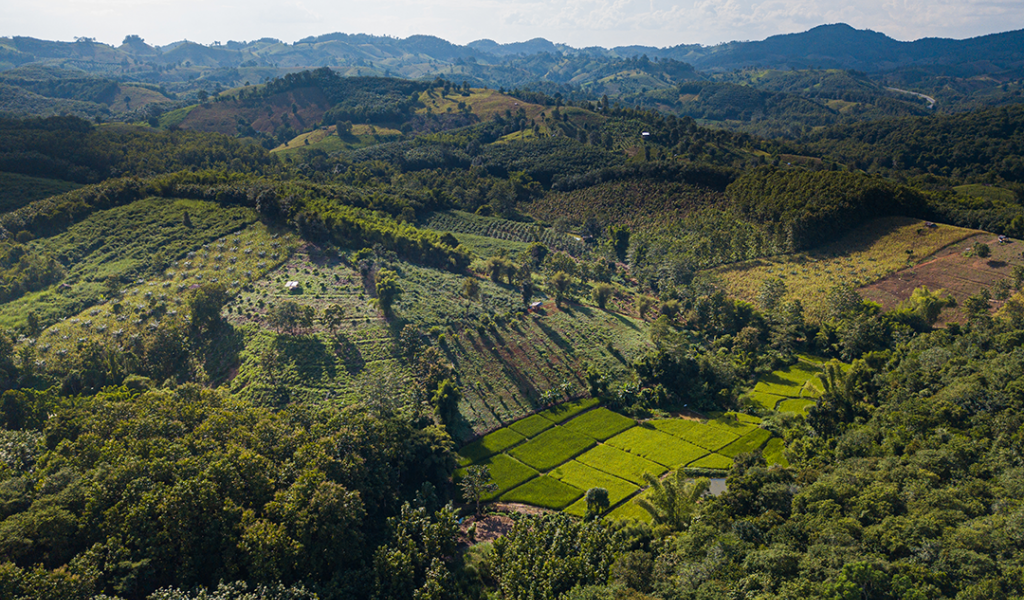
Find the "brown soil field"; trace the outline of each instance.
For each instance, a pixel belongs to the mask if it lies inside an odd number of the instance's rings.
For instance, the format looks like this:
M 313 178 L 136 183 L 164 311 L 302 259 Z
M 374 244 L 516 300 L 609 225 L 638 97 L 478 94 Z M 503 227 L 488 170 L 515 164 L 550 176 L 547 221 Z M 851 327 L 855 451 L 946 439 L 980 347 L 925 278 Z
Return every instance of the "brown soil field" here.
M 880 303 L 884 310 L 889 310 L 910 297 L 914 289 L 924 286 L 933 291 L 944 289 L 961 304 L 968 297 L 977 293 L 983 288 L 990 288 L 1001 279 L 1010 278 L 1013 265 L 1024 264 L 1024 243 L 1016 239 L 1001 244 L 995 234 L 981 233 L 946 247 L 919 264 L 898 271 L 858 290 L 865 299 Z M 943 311 L 938 326 L 950 322 L 965 322 L 965 316 L 960 308 L 949 308 Z M 975 242 L 984 242 L 991 250 L 991 255 L 984 259 L 964 254 Z M 993 311 L 1001 307 L 1003 301 L 991 300 Z

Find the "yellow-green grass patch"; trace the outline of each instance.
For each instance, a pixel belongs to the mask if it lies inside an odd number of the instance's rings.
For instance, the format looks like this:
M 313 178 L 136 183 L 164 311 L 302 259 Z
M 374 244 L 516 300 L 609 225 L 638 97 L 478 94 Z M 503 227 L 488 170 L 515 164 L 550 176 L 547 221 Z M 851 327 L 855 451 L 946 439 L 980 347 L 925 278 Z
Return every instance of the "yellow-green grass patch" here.
M 598 400 L 594 398 L 588 398 L 564 403 L 553 407 L 539 413 L 536 413 L 557 423 L 561 423 L 569 419 L 590 408 L 599 404 Z
M 789 463 L 784 454 L 785 447 L 784 442 L 781 438 L 772 438 L 767 443 L 763 451 L 763 456 L 769 466 L 775 465 L 779 465 L 783 467 L 790 467 Z
M 749 399 L 767 410 L 776 410 L 776 406 L 782 401 L 786 400 L 789 397 L 757 390 L 756 388 L 747 395 Z
M 925 227 L 923 221 L 902 217 L 888 217 L 872 220 L 854 229 L 835 241 L 805 253 L 743 262 L 716 269 L 716 273 L 724 282 L 726 290 L 732 297 L 753 302 L 765 280 L 772 278 L 780 278 L 788 290 L 785 300 L 801 299 L 808 317 L 815 320 L 824 318 L 827 314 L 827 297 L 830 289 L 838 283 L 849 283 L 855 287 L 876 281 L 911 264 L 916 263 L 946 246 L 978 233 L 977 231 L 946 225 L 934 229 Z
M 623 479 L 576 461 L 570 461 L 561 465 L 550 473 L 552 477 L 582 490 L 587 490 L 598 487 L 606 489 L 609 493 L 609 499 L 611 506 L 640 490 L 637 486 Z
M 675 468 L 687 464 L 708 453 L 705 449 L 655 429 L 644 427 L 635 427 L 620 434 L 610 439 L 607 443 L 620 449 L 666 466 L 671 468 Z
M 533 479 L 503 494 L 500 499 L 506 502 L 517 502 L 557 510 L 565 508 L 582 496 L 584 492 L 577 488 L 545 475 Z
M 715 416 L 706 422 L 707 426 L 730 432 L 738 436 L 743 436 L 758 428 L 758 424 L 762 421 L 758 418 L 740 413 L 724 413 Z
M 751 452 L 763 446 L 771 437 L 771 433 L 763 429 L 757 429 L 745 435 L 735 442 L 723 448 L 718 453 L 733 458 L 742 453 Z
M 644 473 L 649 473 L 654 476 L 659 476 L 668 470 L 665 466 L 659 464 L 609 445 L 603 443 L 579 456 L 575 460 L 583 464 L 616 476 L 638 485 L 645 485 Z
M 603 441 L 636 425 L 634 420 L 602 407 L 584 413 L 563 424 L 566 429 Z
M 505 454 L 498 454 L 482 460 L 476 464 L 488 467 L 493 483 L 497 484 L 497 489 L 490 493 L 482 495 L 481 500 L 493 500 L 505 492 L 539 475 L 537 471 Z M 467 467 L 456 470 L 454 478 L 457 481 L 461 480 L 467 472 Z
M 548 429 L 554 426 L 554 422 L 546 418 L 539 414 L 535 414 L 510 424 L 508 428 L 528 438 L 531 438 Z
M 607 519 L 618 521 L 625 520 L 634 520 L 648 523 L 653 521 L 651 514 L 635 503 L 634 499 L 630 499 L 619 506 L 615 508 L 606 515 Z
M 788 412 L 807 416 L 809 408 L 815 405 L 815 401 L 810 399 L 800 398 L 796 398 L 792 399 L 785 399 L 776 406 L 776 410 L 779 412 Z
M 720 454 L 712 453 L 697 460 L 686 466 L 689 468 L 716 469 L 727 470 L 733 466 L 733 459 Z
M 585 496 L 584 496 L 563 510 L 564 513 L 579 517 L 585 517 L 587 514 L 587 504 Z
M 479 439 L 463 447 L 458 453 L 460 457 L 459 464 L 464 465 L 478 462 L 526 439 L 525 437 L 517 432 L 507 428 L 502 428 Z
M 562 463 L 571 459 L 593 446 L 595 442 L 592 438 L 570 431 L 563 427 L 555 427 L 541 433 L 531 440 L 508 451 L 511 455 L 525 463 L 541 471 L 547 471 Z
M 679 419 L 659 419 L 648 422 L 657 429 L 711 451 L 717 450 L 735 441 L 740 436 L 730 431 L 709 426 L 696 421 Z

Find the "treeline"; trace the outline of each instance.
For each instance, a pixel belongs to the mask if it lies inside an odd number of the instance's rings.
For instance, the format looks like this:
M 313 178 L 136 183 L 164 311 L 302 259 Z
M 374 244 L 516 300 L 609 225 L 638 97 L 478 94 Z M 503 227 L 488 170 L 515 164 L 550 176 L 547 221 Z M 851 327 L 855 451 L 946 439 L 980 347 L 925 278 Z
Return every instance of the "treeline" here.
M 734 207 L 744 217 L 767 227 L 786 251 L 803 250 L 836 238 L 846 231 L 867 219 L 887 215 L 923 216 L 928 214 L 928 203 L 923 194 L 911 188 L 861 174 L 833 171 L 812 171 L 777 169 L 763 167 L 745 173 L 729 186 L 727 192 Z
M 99 127 L 76 117 L 50 117 L 23 120 L 0 118 L 0 171 L 86 183 L 95 183 L 113 176 L 144 176 L 192 168 L 201 169 L 219 168 L 252 173 L 262 173 L 273 169 L 276 162 L 263 148 L 222 135 L 182 131 L 158 132 L 124 125 Z
M 1024 105 L 987 109 L 963 114 L 889 119 L 831 128 L 809 136 L 806 146 L 809 151 L 855 169 L 874 170 L 896 177 L 911 177 L 929 174 L 967 182 L 1024 182 Z

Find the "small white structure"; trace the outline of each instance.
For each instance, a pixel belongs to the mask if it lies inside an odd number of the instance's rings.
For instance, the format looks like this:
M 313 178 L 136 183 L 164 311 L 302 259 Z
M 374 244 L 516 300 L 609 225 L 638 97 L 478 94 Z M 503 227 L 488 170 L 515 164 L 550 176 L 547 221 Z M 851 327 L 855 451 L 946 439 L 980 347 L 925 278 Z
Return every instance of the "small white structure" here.
M 285 288 L 290 291 L 291 291 L 295 290 L 299 288 L 299 282 L 297 281 L 287 281 L 285 284 Z

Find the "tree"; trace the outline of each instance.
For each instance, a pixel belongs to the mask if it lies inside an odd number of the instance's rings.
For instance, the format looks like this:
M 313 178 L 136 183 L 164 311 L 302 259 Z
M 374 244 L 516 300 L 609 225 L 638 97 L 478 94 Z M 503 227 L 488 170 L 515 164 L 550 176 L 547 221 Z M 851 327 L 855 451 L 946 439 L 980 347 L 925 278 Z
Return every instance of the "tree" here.
M 398 279 L 397 274 L 393 271 L 386 269 L 382 269 L 377 273 L 375 289 L 377 295 L 376 302 L 377 306 L 386 315 L 390 315 L 394 302 L 400 299 L 402 292 Z
M 653 301 L 649 296 L 643 295 L 638 295 L 636 304 L 638 312 L 641 319 L 645 318 L 645 315 L 652 305 Z
M 459 483 L 459 486 L 464 499 L 475 504 L 475 513 L 478 517 L 480 513 L 480 503 L 483 495 L 495 492 L 498 488 L 497 484 L 492 481 L 491 475 L 488 467 L 484 465 L 472 465 L 467 468 L 465 475 Z
M 221 309 L 229 298 L 227 290 L 223 284 L 217 283 L 207 283 L 196 289 L 188 301 L 188 306 L 193 328 L 199 330 L 209 330 L 220 321 Z
M 602 310 L 605 309 L 608 301 L 613 296 L 614 288 L 612 285 L 605 283 L 601 283 L 594 286 L 592 292 L 593 299 Z
M 560 306 L 564 300 L 571 284 L 571 278 L 565 271 L 558 271 L 551 275 L 548 281 L 548 284 L 555 298 L 556 304 Z
M 616 255 L 617 259 L 621 262 L 625 261 L 629 247 L 630 239 L 630 232 L 625 226 L 619 226 L 613 225 L 608 227 L 607 233 L 612 247 Z
M 770 277 L 762 282 L 757 295 L 757 303 L 765 312 L 772 312 L 778 307 L 787 291 L 786 285 L 780 278 L 774 277 Z
M 312 324 L 315 311 L 312 307 L 304 307 L 293 301 L 285 300 L 274 305 L 269 312 L 268 319 L 271 325 L 278 329 L 278 331 L 287 330 L 290 334 L 298 328 L 308 329 Z
M 332 304 L 325 309 L 323 315 L 323 321 L 327 326 L 332 335 L 342 324 L 344 322 L 345 314 L 343 307 L 337 304 Z
M 972 245 L 971 251 L 973 255 L 979 258 L 987 258 L 991 255 L 991 251 L 989 246 L 982 242 L 977 242 Z
M 951 296 L 944 297 L 940 296 L 943 290 L 939 290 L 935 292 L 930 291 L 927 287 L 922 286 L 915 289 L 907 302 L 907 307 L 924 320 L 929 325 L 933 325 L 937 320 L 942 309 L 948 306 L 955 306 L 957 301 Z
M 464 280 L 463 287 L 463 295 L 470 300 L 479 300 L 480 290 L 480 285 L 478 280 L 474 277 L 468 277 Z
M 600 487 L 595 487 L 589 489 L 586 493 L 585 499 L 587 506 L 587 514 L 591 517 L 595 517 L 607 511 L 610 506 L 609 493 L 607 489 Z
M 646 498 L 639 497 L 634 501 L 652 516 L 655 525 L 663 525 L 671 531 L 681 531 L 687 529 L 695 511 L 697 501 L 710 487 L 710 479 L 702 478 L 688 481 L 682 468 L 664 480 L 648 473 L 643 474 L 650 488 L 650 495 Z

